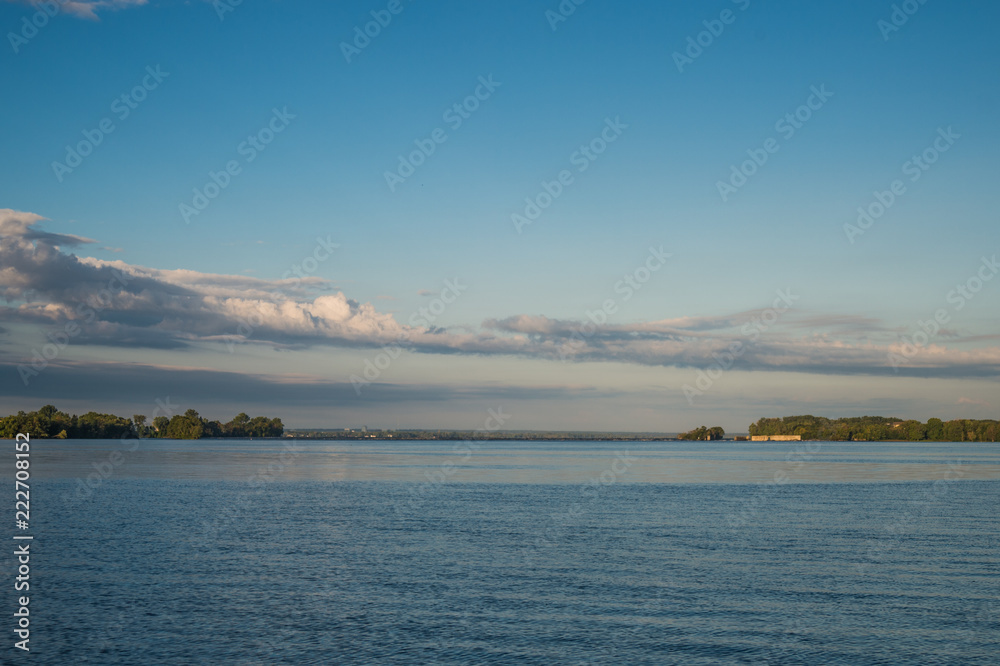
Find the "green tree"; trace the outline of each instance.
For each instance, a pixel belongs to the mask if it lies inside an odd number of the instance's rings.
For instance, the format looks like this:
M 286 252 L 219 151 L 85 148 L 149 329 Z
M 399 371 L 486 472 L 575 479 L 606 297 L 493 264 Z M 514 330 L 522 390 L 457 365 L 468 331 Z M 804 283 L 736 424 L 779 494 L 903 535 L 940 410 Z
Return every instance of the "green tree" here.
M 719 427 L 706 428 L 704 425 L 691 431 L 679 435 L 679 439 L 699 441 L 706 441 L 720 439 L 724 436 L 724 432 L 723 428 Z
M 204 423 L 202 437 L 214 438 L 223 437 L 223 432 L 222 426 L 218 420 L 210 421 L 203 421 Z
M 172 418 L 157 415 L 149 425 L 145 416 L 138 414 L 129 419 L 110 414 L 104 414 L 91 411 L 80 416 L 65 414 L 49 404 L 34 412 L 20 411 L 14 415 L 0 417 L 0 438 L 12 439 L 19 433 L 27 433 L 38 439 L 49 437 L 74 439 L 140 437 L 169 437 L 187 439 L 206 437 L 241 436 L 280 437 L 284 429 L 281 419 L 261 416 L 251 418 L 244 413 L 238 414 L 230 424 L 223 424 L 203 419 L 194 408 Z
M 132 419 L 136 436 L 140 438 L 148 437 L 148 432 L 149 428 L 146 424 L 146 415 L 135 414 Z
M 250 436 L 249 427 L 250 423 L 250 419 L 247 414 L 241 412 L 228 423 L 224 425 L 224 430 L 228 436 L 237 437 L 245 437 Z
M 964 424 L 960 421 L 949 421 L 944 424 L 944 441 L 959 442 L 964 441 Z
M 910 441 L 921 441 L 927 438 L 927 426 L 916 420 L 910 420 L 905 422 L 903 426 L 900 427 L 900 430 L 905 430 L 906 438 Z
M 92 411 L 76 418 L 75 429 L 69 434 L 74 438 L 92 438 L 115 439 L 130 435 L 133 429 L 132 424 L 129 420 L 114 415 L 97 413 Z
M 167 429 L 168 437 L 174 439 L 197 439 L 201 438 L 204 430 L 204 424 L 197 411 L 193 409 L 188 409 L 184 415 L 176 415 L 170 419 Z
M 156 433 L 156 437 L 162 438 L 167 437 L 167 432 L 169 427 L 170 419 L 165 416 L 156 416 L 153 420 L 153 427 Z
M 252 419 L 248 428 L 250 436 L 255 437 L 265 437 L 268 433 L 268 427 L 269 421 L 265 417 L 257 416 Z
M 707 431 L 707 427 L 702 426 L 693 430 L 679 435 L 679 439 L 686 440 L 700 440 L 704 439 Z

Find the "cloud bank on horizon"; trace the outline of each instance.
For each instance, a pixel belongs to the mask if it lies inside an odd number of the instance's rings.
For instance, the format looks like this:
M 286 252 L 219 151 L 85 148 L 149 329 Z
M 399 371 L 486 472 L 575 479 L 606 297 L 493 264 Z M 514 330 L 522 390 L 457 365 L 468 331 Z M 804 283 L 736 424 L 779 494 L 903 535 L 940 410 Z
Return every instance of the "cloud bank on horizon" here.
M 623 324 L 522 315 L 485 319 L 478 327 L 442 328 L 398 322 L 393 315 L 347 297 L 326 279 L 308 276 L 274 280 L 182 270 L 157 269 L 73 254 L 95 241 L 87 238 L 41 230 L 42 215 L 0 208 L 0 320 L 8 325 L 20 323 L 57 329 L 75 326 L 74 344 L 132 348 L 171 349 L 241 344 L 264 345 L 292 351 L 328 347 L 399 347 L 423 354 L 504 356 L 577 362 L 602 362 L 703 369 L 738 365 L 740 370 L 849 375 L 892 375 L 949 378 L 1000 378 L 1000 347 L 954 348 L 969 341 L 944 325 L 916 344 L 874 317 L 813 313 L 798 307 L 798 295 L 780 290 L 772 306 L 715 316 L 697 313 L 681 318 Z

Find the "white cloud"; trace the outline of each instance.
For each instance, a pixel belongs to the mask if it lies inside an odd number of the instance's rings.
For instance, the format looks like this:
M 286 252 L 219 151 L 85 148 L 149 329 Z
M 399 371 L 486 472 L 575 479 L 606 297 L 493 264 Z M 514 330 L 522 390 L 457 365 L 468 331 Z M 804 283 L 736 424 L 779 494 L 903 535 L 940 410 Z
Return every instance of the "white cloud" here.
M 378 346 L 397 342 L 418 352 L 444 354 L 508 355 L 579 362 L 616 362 L 640 365 L 707 368 L 737 342 L 745 347 L 734 367 L 743 370 L 791 371 L 818 374 L 893 374 L 888 353 L 903 353 L 893 331 L 877 320 L 791 311 L 754 340 L 741 334 L 743 325 L 761 315 L 760 309 L 712 317 L 685 317 L 646 322 L 600 326 L 530 314 L 487 320 L 477 330 L 407 327 L 368 303 L 353 301 L 322 278 L 268 280 L 242 275 L 223 275 L 176 269 L 157 269 L 69 254 L 59 249 L 94 242 L 87 238 L 41 231 L 39 215 L 2 209 L 0 213 L 0 295 L 9 305 L 0 309 L 0 318 L 57 324 L 74 319 L 82 328 L 78 343 L 131 347 L 169 348 L 234 339 L 289 348 L 325 346 Z M 1000 346 L 960 350 L 931 342 L 897 369 L 900 376 L 1000 377 Z

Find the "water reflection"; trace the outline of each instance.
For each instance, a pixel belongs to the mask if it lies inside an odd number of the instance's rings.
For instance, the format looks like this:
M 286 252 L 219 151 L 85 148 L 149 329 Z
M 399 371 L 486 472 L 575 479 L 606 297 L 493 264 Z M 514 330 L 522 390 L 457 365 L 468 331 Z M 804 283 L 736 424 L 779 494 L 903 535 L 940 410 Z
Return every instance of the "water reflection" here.
M 267 481 L 348 480 L 485 483 L 578 484 L 606 473 L 618 455 L 626 452 L 638 460 L 615 480 L 627 483 L 769 483 L 909 481 L 934 481 L 961 466 L 961 478 L 971 480 L 1000 480 L 1000 445 L 994 443 L 806 442 L 736 443 L 644 442 L 475 442 L 436 442 L 246 441 L 212 441 L 142 440 L 136 449 L 118 440 L 40 441 L 33 448 L 33 474 L 40 478 L 69 479 L 98 475 L 103 479 L 132 478 L 239 480 L 262 478 Z

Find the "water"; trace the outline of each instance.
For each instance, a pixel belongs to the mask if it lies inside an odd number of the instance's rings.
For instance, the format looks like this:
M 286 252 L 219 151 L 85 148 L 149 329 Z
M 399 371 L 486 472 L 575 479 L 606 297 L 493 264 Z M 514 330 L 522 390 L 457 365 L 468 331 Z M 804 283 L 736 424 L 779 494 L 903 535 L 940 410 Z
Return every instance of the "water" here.
M 32 661 L 39 663 L 165 664 L 562 663 L 710 664 L 994 664 L 1000 654 L 1000 567 L 997 556 L 1000 449 L 996 444 L 796 443 L 490 443 L 465 451 L 460 443 L 312 442 L 292 451 L 279 442 L 154 442 L 133 450 L 119 442 L 36 442 L 32 450 Z M 13 613 L 11 593 L 2 600 Z

